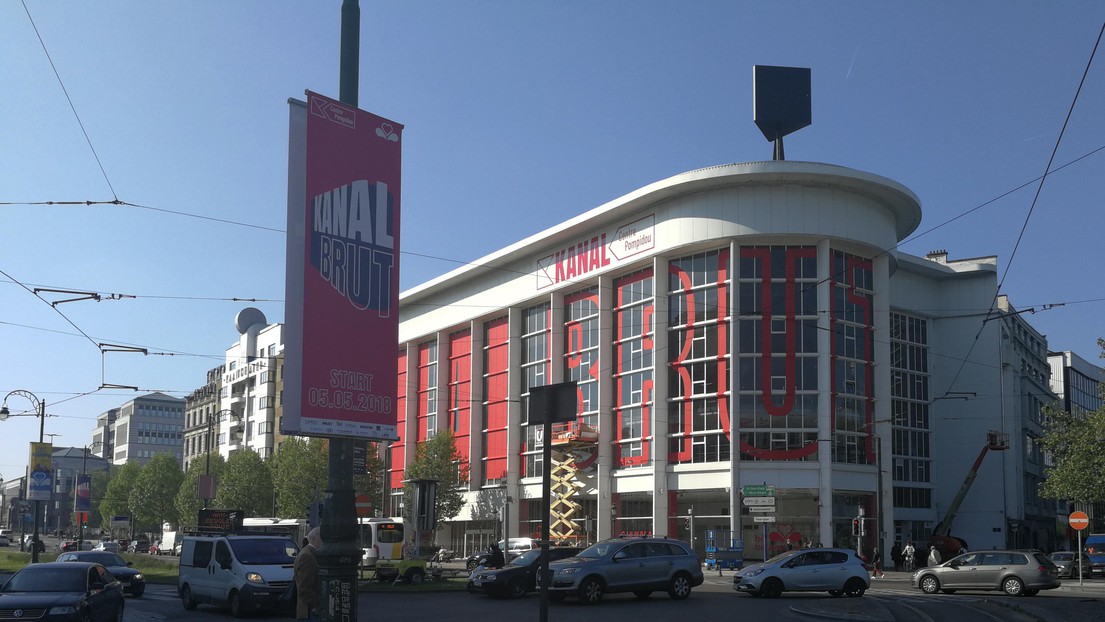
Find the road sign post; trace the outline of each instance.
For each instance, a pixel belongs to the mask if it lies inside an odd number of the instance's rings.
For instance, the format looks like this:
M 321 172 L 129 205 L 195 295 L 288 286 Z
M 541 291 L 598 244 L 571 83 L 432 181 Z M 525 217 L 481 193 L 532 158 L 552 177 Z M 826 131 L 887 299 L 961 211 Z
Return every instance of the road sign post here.
M 1079 573 L 1079 585 L 1083 585 L 1083 566 L 1082 561 L 1083 557 L 1082 536 L 1082 532 L 1089 524 L 1089 519 L 1086 513 L 1079 511 L 1075 511 L 1070 514 L 1068 520 L 1071 527 L 1076 530 L 1078 543 L 1077 550 L 1074 561 L 1077 565 Z

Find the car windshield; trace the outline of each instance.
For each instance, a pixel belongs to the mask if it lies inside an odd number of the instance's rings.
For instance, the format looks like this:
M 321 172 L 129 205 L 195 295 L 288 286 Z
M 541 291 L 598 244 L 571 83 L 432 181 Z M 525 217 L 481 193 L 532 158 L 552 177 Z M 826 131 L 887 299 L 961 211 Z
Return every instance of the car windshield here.
M 1053 553 L 1050 557 L 1054 560 L 1061 561 L 1068 561 L 1073 559 L 1073 553 Z
M 101 553 L 84 553 L 72 556 L 72 561 L 93 562 L 108 566 L 126 566 L 127 562 L 117 554 L 106 552 Z
M 0 591 L 5 592 L 84 592 L 88 571 L 86 566 L 76 566 L 69 568 L 54 566 L 28 566 L 15 574 Z
M 576 555 L 578 557 L 592 559 L 597 559 L 606 557 L 614 551 L 620 548 L 623 542 L 619 541 L 607 541 L 597 543 L 588 547 Z
M 510 561 L 508 565 L 526 567 L 538 562 L 541 555 L 541 549 L 532 549 L 519 555 Z
M 785 560 L 798 554 L 798 551 L 789 551 L 784 553 L 777 555 L 769 559 L 763 563 L 768 564 L 777 563 Z
M 292 540 L 277 538 L 267 538 L 263 539 L 231 539 L 230 543 L 236 557 L 241 564 L 254 564 L 277 565 L 293 564 L 295 555 L 298 549 Z

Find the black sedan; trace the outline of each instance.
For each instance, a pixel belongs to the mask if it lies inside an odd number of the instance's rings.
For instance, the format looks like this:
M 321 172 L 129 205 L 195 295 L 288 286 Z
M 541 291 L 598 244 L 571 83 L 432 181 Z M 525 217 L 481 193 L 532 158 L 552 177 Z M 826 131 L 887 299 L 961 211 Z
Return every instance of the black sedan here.
M 51 621 L 110 622 L 122 622 L 125 604 L 121 586 L 103 565 L 92 563 L 53 562 L 28 565 L 14 574 L 0 590 L 0 619 L 31 619 Z
M 536 590 L 536 579 L 540 564 L 541 549 L 533 549 L 518 556 L 501 569 L 486 569 L 478 566 L 470 576 L 467 586 L 468 591 L 472 593 L 484 593 L 494 597 L 504 597 L 517 598 Z M 577 547 L 549 547 L 550 562 L 573 557 L 583 549 Z
M 136 597 L 141 597 L 145 591 L 146 583 L 144 575 L 136 569 L 132 568 L 133 562 L 128 562 L 115 553 L 100 551 L 88 551 L 78 552 L 74 551 L 61 554 L 57 557 L 57 562 L 91 562 L 104 565 L 121 585 L 125 594 L 130 594 Z

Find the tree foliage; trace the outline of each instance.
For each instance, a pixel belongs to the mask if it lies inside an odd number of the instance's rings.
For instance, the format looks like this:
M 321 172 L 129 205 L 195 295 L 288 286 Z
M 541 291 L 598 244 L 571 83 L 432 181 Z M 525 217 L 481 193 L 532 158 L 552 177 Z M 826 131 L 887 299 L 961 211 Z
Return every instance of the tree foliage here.
M 128 496 L 133 514 L 134 525 L 159 530 L 163 522 L 178 523 L 178 513 L 174 502 L 181 485 L 183 475 L 180 464 L 175 456 L 166 452 L 158 452 L 143 466 L 136 477 Z
M 321 490 L 326 487 L 328 460 L 325 443 L 318 438 L 307 439 L 296 437 L 286 437 L 281 444 L 279 450 L 270 461 L 273 485 L 276 492 L 277 517 L 286 518 L 306 518 L 309 504 L 317 497 L 321 498 Z
M 1045 409 L 1046 421 L 1046 430 L 1039 442 L 1052 458 L 1052 465 L 1045 470 L 1046 478 L 1039 488 L 1039 494 L 1044 497 L 1085 503 L 1105 501 L 1105 454 L 1102 450 L 1102 440 L 1105 436 L 1105 406 L 1096 411 L 1074 414 L 1051 408 Z
M 175 496 L 175 504 L 179 520 L 182 525 L 195 525 L 198 518 L 199 510 L 203 508 L 203 500 L 196 497 L 198 479 L 207 469 L 207 462 L 206 458 L 193 462 L 187 472 L 183 474 L 181 485 Z M 226 461 L 220 454 L 212 452 L 210 459 L 210 474 L 219 479 L 225 468 Z
M 434 526 L 435 530 L 441 529 L 446 521 L 458 515 L 464 504 L 463 487 L 467 485 L 469 477 L 469 467 L 456 446 L 455 438 L 449 428 L 438 432 L 426 441 L 418 444 L 415 459 L 406 470 L 407 480 L 422 479 L 438 480 L 436 503 L 436 520 Z M 410 514 L 414 506 L 413 500 L 414 486 L 408 483 L 404 489 L 404 504 L 407 517 L 413 519 Z
M 117 469 L 105 469 L 103 470 L 93 471 L 90 475 L 90 508 L 88 526 L 90 529 L 94 527 L 107 527 L 110 519 L 110 514 L 106 519 L 101 511 L 101 506 L 102 502 L 106 497 L 108 484 L 112 478 L 118 471 Z
M 132 516 L 132 509 L 130 503 L 130 493 L 142 468 L 137 462 L 128 462 L 117 468 L 113 468 L 113 473 L 108 483 L 102 500 L 99 506 L 99 510 L 104 522 L 109 521 L 111 516 Z
M 273 481 L 269 466 L 254 450 L 242 449 L 232 453 L 226 463 L 223 473 L 218 482 L 214 507 L 225 509 L 236 509 L 244 511 L 246 516 L 271 516 L 273 507 Z
M 355 473 L 354 485 L 357 495 L 367 495 L 370 499 L 377 516 L 383 516 L 388 506 L 387 503 L 390 491 L 385 491 L 385 476 L 384 461 L 380 453 L 384 444 L 376 442 L 369 442 L 366 454 L 365 465 L 365 471 L 361 473 Z

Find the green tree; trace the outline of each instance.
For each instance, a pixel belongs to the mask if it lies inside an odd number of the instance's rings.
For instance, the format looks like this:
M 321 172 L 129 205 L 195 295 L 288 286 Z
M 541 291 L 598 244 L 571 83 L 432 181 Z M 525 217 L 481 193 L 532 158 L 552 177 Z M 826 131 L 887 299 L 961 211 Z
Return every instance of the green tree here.
M 103 498 L 99 505 L 100 513 L 105 523 L 113 516 L 133 516 L 130 501 L 130 493 L 142 468 L 137 462 L 128 462 L 117 468 L 113 468 L 113 473 L 106 487 Z M 107 528 L 107 524 L 102 524 L 102 527 Z
M 273 485 L 276 492 L 277 517 L 286 518 L 306 518 L 308 507 L 315 497 L 316 493 L 320 496 L 326 485 L 328 462 L 326 445 L 321 439 L 313 438 L 286 437 L 281 444 L 279 450 L 269 462 L 272 474 Z
M 270 516 L 272 512 L 274 487 L 269 466 L 254 450 L 245 449 L 233 452 L 226 462 L 223 474 L 218 483 L 214 507 L 225 509 L 238 509 L 244 511 L 246 516 Z
M 409 480 L 420 479 L 438 480 L 436 503 L 436 519 L 433 529 L 438 530 L 444 526 L 444 522 L 458 515 L 464 504 L 463 487 L 467 485 L 469 477 L 469 468 L 456 446 L 455 438 L 449 428 L 437 432 L 433 437 L 417 445 L 415 460 L 409 466 L 406 471 L 406 476 Z M 408 483 L 404 488 L 405 511 L 408 515 L 414 506 L 413 499 L 414 487 Z
M 384 467 L 384 461 L 380 453 L 384 443 L 369 442 L 365 462 L 365 472 L 355 473 L 354 485 L 357 495 L 368 495 L 378 516 L 385 516 L 387 507 L 387 503 L 389 495 L 384 489 L 386 474 Z
M 1101 449 L 1101 439 L 1105 437 L 1105 406 L 1095 411 L 1073 414 L 1061 410 L 1050 408 L 1045 409 L 1046 421 L 1046 430 L 1039 442 L 1052 457 L 1052 466 L 1045 469 L 1046 478 L 1039 488 L 1039 493 L 1042 497 L 1086 503 L 1105 501 L 1105 453 Z
M 183 476 L 180 464 L 175 456 L 167 452 L 158 452 L 144 465 L 137 476 L 129 493 L 129 499 L 135 525 L 159 531 L 163 522 L 177 524 L 179 520 L 175 502 L 175 498 L 180 489 Z
M 199 510 L 203 508 L 203 500 L 197 498 L 197 488 L 198 478 L 204 474 L 207 467 L 206 458 L 193 462 L 183 476 L 181 485 L 175 497 L 175 505 L 181 525 L 194 526 L 198 518 Z M 217 482 L 220 478 L 225 468 L 226 460 L 219 454 L 213 452 L 210 458 L 210 474 L 216 477 Z
M 88 529 L 106 527 L 110 516 L 105 518 L 101 511 L 101 503 L 106 497 L 106 493 L 108 485 L 113 476 L 118 473 L 118 469 L 105 469 L 103 470 L 93 471 L 90 475 L 90 508 L 88 524 Z

